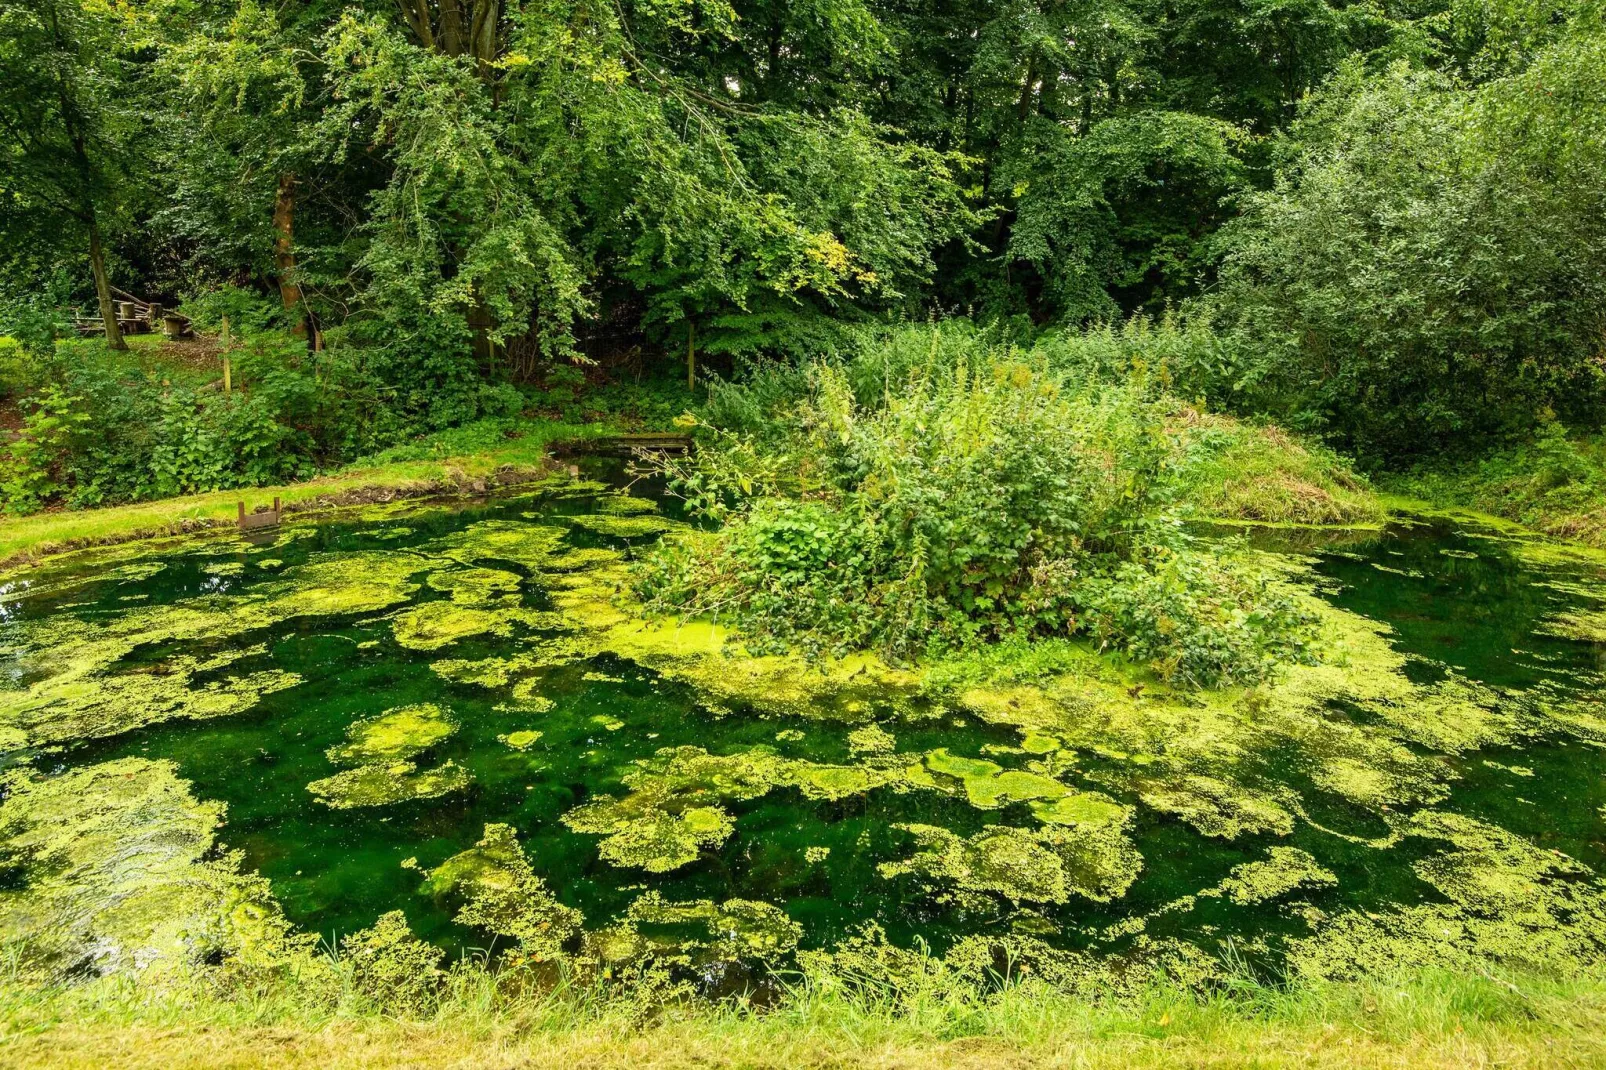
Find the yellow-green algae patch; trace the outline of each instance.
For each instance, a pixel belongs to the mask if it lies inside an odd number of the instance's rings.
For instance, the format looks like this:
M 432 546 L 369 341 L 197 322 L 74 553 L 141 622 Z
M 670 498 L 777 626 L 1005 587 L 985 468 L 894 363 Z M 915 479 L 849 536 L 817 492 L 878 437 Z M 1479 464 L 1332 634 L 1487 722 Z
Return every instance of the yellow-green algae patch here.
M 261 878 L 239 874 L 237 854 L 208 860 L 223 813 L 222 804 L 196 801 L 171 762 L 124 758 L 49 776 L 18 768 L 0 778 L 6 801 L 0 805 L 0 867 L 18 874 L 0 893 L 0 942 L 15 950 L 24 971 L 52 979 L 70 972 L 171 971 L 195 965 L 221 953 L 241 962 L 271 962 L 310 945 L 312 937 L 293 937 Z
M 614 865 L 641 868 L 651 872 L 667 872 L 696 861 L 703 849 L 721 845 L 735 828 L 721 802 L 754 800 L 781 786 L 795 788 L 808 798 L 830 800 L 860 795 L 881 786 L 908 786 L 902 760 L 893 759 L 880 765 L 840 766 L 784 758 L 764 746 L 733 755 L 713 755 L 698 747 L 662 748 L 654 757 L 640 760 L 622 779 L 630 791 L 619 799 L 605 794 L 566 813 L 562 819 L 573 831 L 605 837 L 599 845 L 599 856 Z
M 1199 894 L 1223 896 L 1238 905 L 1252 905 L 1280 898 L 1300 889 L 1330 887 L 1338 885 L 1337 877 L 1306 851 L 1278 844 L 1269 850 L 1265 859 L 1235 866 L 1228 877 L 1214 888 Z
M 705 963 L 725 963 L 742 960 L 775 962 L 796 948 L 802 936 L 802 928 L 773 904 L 743 899 L 676 901 L 667 900 L 657 891 L 649 891 L 635 899 L 622 917 L 606 927 L 586 934 L 583 953 L 609 975 L 626 966 L 639 967 L 647 963 L 693 966 Z
M 442 796 L 465 790 L 473 781 L 472 773 L 449 759 L 439 766 L 419 771 L 414 763 L 405 761 L 391 763 L 377 762 L 362 764 L 308 784 L 308 789 L 319 802 L 336 809 L 348 809 L 387 805 Z
M 625 540 L 657 537 L 677 526 L 672 522 L 659 517 L 647 515 L 628 516 L 612 515 L 586 515 L 566 518 L 573 526 L 594 535 Z
M 594 513 L 613 516 L 636 516 L 660 512 L 658 504 L 651 499 L 625 494 L 611 494 L 600 497 L 594 504 Z
M 364 614 L 406 602 L 418 589 L 410 578 L 426 566 L 425 560 L 409 554 L 356 553 L 338 556 L 317 556 L 263 584 L 230 596 L 207 595 L 164 605 L 140 605 L 110 618 L 83 619 L 64 614 L 9 625 L 0 652 L 12 658 L 16 670 L 0 693 L 0 746 L 34 745 L 113 735 L 140 726 L 179 717 L 204 718 L 240 713 L 254 705 L 259 695 L 295 685 L 300 677 L 275 669 L 199 684 L 197 674 L 217 671 L 255 651 L 239 645 L 202 657 L 181 654 L 153 665 L 119 668 L 139 648 L 168 643 L 206 644 L 240 637 L 299 617 Z
M 461 902 L 455 921 L 513 939 L 526 959 L 545 962 L 563 956 L 567 945 L 579 934 L 583 918 L 580 912 L 559 902 L 532 869 L 517 841 L 515 830 L 505 823 L 486 824 L 483 837 L 474 847 L 453 856 L 429 872 L 423 889 L 441 902 Z
M 325 754 L 334 764 L 394 763 L 417 755 L 454 734 L 458 727 L 446 710 L 434 703 L 418 703 L 395 708 L 376 716 L 355 722 L 346 730 L 347 742 L 330 747 Z
M 1049 826 L 1033 831 L 1000 824 L 965 838 L 943 827 L 918 824 L 898 825 L 916 839 L 917 851 L 907 861 L 882 863 L 877 869 L 885 878 L 913 875 L 969 893 L 995 893 L 1015 902 L 1064 903 L 1073 893 L 1100 902 L 1123 895 L 1141 870 L 1141 857 L 1124 834 L 1121 822 L 1074 827 Z
M 484 606 L 499 603 L 506 595 L 517 594 L 523 581 L 519 575 L 505 570 L 486 568 L 460 568 L 440 570 L 431 573 L 426 582 L 431 589 L 448 594 L 455 603 L 468 606 Z
M 1288 835 L 1308 808 L 1302 790 L 1335 797 L 1378 817 L 1397 807 L 1435 803 L 1447 796 L 1454 769 L 1422 748 L 1453 754 L 1516 741 L 1545 722 L 1563 719 L 1535 699 L 1496 691 L 1449 670 L 1438 671 L 1431 682 L 1417 683 L 1406 671 L 1410 658 L 1393 649 L 1389 627 L 1334 608 L 1309 591 L 1297 594 L 1321 623 L 1324 657 L 1318 664 L 1289 666 L 1278 678 L 1258 688 L 1182 692 L 1136 669 L 1098 655 L 1065 658 L 1068 669 L 1032 682 L 961 688 L 959 703 L 989 723 L 1014 728 L 1023 751 L 1040 758 L 1014 777 L 982 759 L 940 760 L 937 768 L 963 785 L 973 804 L 993 805 L 989 790 L 1010 780 L 1020 785 L 1002 796 L 1004 802 L 1035 794 L 1034 807 L 1046 813 L 1057 793 L 1027 776 L 1060 780 L 1069 772 L 1190 824 L 1205 835 L 1231 839 L 1247 835 Z M 1291 769 L 1308 777 L 1309 790 L 1287 775 Z M 1302 565 L 1284 566 L 1296 577 Z
M 996 809 L 1014 802 L 1041 801 L 1054 801 L 1072 793 L 1072 789 L 1051 778 L 1024 771 L 1007 769 L 991 761 L 952 755 L 946 748 L 939 748 L 925 755 L 923 760 L 926 771 L 934 775 L 933 783 L 938 786 L 953 784 L 966 796 L 971 805 L 981 809 Z
M 1428 810 L 1403 819 L 1402 834 L 1442 847 L 1413 864 L 1417 875 L 1434 894 L 1422 902 L 1348 912 L 1325 919 L 1314 935 L 1294 942 L 1289 953 L 1290 970 L 1296 976 L 1330 979 L 1357 978 L 1400 969 L 1484 970 L 1490 965 L 1554 975 L 1606 965 L 1606 885 L 1584 865 L 1560 852 L 1541 848 L 1506 830 L 1464 815 Z
M 542 737 L 543 733 L 537 730 L 517 730 L 513 732 L 499 735 L 497 740 L 512 749 L 520 751 L 528 750 Z

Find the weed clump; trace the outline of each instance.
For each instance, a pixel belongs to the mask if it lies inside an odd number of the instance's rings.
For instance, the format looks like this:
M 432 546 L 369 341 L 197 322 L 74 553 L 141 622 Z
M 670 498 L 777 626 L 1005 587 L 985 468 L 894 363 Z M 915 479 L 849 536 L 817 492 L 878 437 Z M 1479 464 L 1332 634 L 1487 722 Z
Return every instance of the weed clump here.
M 907 332 L 848 362 L 821 361 L 808 368 L 795 393 L 772 398 L 760 430 L 705 425 L 695 457 L 660 461 L 693 513 L 724 524 L 718 531 L 671 536 L 638 573 L 638 591 L 654 608 L 726 616 L 754 649 L 876 650 L 907 660 L 1016 637 L 1087 636 L 1154 666 L 1162 675 L 1201 687 L 1257 681 L 1280 662 L 1309 660 L 1312 621 L 1252 557 L 1233 544 L 1201 545 L 1182 528 L 1183 452 L 1167 428 L 1178 404 L 1166 394 L 1164 376 L 1138 367 L 1119 375 L 1057 363 L 1048 351 L 990 347 L 973 334 L 934 328 Z

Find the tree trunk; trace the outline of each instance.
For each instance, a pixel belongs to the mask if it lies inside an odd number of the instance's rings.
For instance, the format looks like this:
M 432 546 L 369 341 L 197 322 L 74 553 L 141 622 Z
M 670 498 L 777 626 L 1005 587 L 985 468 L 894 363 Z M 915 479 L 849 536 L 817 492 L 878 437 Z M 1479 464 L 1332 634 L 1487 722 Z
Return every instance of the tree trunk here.
M 90 263 L 99 306 L 105 329 L 106 342 L 109 348 L 121 351 L 127 350 L 118 322 L 106 273 L 100 232 L 97 219 L 91 217 L 88 223 Z
M 463 54 L 464 42 L 463 8 L 460 0 L 439 0 L 439 30 L 437 41 L 440 50 L 449 56 L 455 57 Z
M 274 204 L 273 223 L 276 232 L 274 250 L 275 263 L 283 307 L 288 311 L 297 310 L 301 312 L 294 330 L 295 336 L 304 337 L 306 333 L 304 310 L 300 309 L 303 294 L 294 276 L 296 265 L 293 244 L 293 226 L 295 173 L 286 171 L 280 175 Z
M 696 352 L 695 347 L 695 323 L 689 317 L 687 321 L 688 333 L 686 361 L 688 391 L 695 391 Z
M 498 35 L 500 12 L 500 0 L 474 0 L 471 23 L 470 42 L 472 53 L 477 60 L 480 77 L 489 82 L 494 75 L 493 63 L 497 57 Z
M 398 0 L 405 21 L 416 37 L 420 45 L 427 49 L 435 49 L 435 39 L 431 23 L 431 14 L 427 0 Z

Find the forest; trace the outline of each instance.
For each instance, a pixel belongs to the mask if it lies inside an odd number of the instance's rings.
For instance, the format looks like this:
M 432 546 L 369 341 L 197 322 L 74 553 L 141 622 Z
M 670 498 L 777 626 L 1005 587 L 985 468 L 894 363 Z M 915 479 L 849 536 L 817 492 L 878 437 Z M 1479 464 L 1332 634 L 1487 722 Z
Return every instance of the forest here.
M 1597 1065 L 1606 1060 L 1606 89 L 1606 8 L 1581 0 L 0 0 L 0 1061 L 19 1066 L 1324 1066 Z

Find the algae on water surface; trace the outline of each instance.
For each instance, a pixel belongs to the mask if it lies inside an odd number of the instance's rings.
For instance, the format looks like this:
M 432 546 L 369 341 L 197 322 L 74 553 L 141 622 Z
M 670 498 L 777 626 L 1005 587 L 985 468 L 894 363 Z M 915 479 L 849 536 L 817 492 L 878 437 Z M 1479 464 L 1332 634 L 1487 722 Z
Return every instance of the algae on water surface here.
M 259 548 L 217 543 L 44 582 L 6 605 L 0 636 L 11 669 L 0 695 L 0 742 L 17 756 L 0 812 L 0 925 L 45 973 L 303 954 L 287 925 L 350 933 L 372 972 L 399 956 L 425 964 L 411 929 L 449 950 L 483 947 L 617 976 L 649 969 L 712 985 L 714 962 L 833 955 L 869 970 L 925 940 L 945 969 L 981 979 L 996 961 L 1018 962 L 1066 987 L 1131 985 L 1154 976 L 1202 980 L 1220 972 L 1224 946 L 1297 976 L 1339 977 L 1396 963 L 1472 968 L 1500 962 L 1559 973 L 1606 962 L 1602 834 L 1606 759 L 1581 741 L 1606 741 L 1596 647 L 1553 623 L 1606 603 L 1606 584 L 1586 561 L 1529 561 L 1445 528 L 1391 529 L 1332 554 L 1284 554 L 1273 565 L 1320 627 L 1322 657 L 1251 690 L 1187 691 L 1076 643 L 1037 663 L 892 667 L 873 657 L 750 656 L 718 622 L 644 619 L 627 593 L 633 547 L 676 522 L 637 500 L 590 490 L 459 514 L 413 512 L 404 526 L 356 520 Z M 233 852 L 219 859 L 215 830 L 226 815 Z

